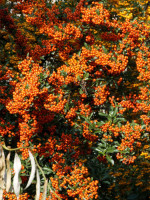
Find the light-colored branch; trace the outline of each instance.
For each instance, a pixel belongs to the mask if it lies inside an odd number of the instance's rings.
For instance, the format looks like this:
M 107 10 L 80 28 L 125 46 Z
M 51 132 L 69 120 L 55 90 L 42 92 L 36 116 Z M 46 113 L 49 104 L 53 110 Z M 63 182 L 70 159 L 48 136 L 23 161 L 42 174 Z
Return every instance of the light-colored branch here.
M 26 147 L 14 148 L 8 148 L 5 144 L 5 142 L 2 146 L 5 150 L 12 151 L 20 150 L 21 149 L 28 148 L 30 147 Z M 42 169 L 39 164 L 35 156 L 33 155 L 37 166 L 41 172 L 44 179 L 46 182 L 46 177 L 43 170 Z M 48 182 L 48 187 L 51 192 L 60 200 L 63 200 L 54 192 L 49 183 Z
M 25 147 L 13 148 L 8 148 L 5 144 L 1 146 L 6 150 L 10 151 L 14 151 L 22 149 L 28 148 L 30 147 Z
M 34 155 L 35 161 L 37 166 L 41 172 L 44 179 L 46 182 L 46 177 L 44 173 L 37 160 L 35 156 Z M 60 200 L 63 200 L 54 192 L 49 183 L 48 182 L 48 187 L 51 192 Z

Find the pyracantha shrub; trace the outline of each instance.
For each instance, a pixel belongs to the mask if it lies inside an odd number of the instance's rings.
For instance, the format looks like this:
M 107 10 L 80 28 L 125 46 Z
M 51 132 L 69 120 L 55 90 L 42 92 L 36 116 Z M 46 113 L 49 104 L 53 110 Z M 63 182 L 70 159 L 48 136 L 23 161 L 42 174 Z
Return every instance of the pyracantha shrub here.
M 0 0 L 0 7 L 0 127 L 0 178 L 0 197 L 5 200 L 16 199 L 24 200 L 31 199 L 60 199 L 91 200 L 98 199 L 109 200 L 113 199 L 130 200 L 144 200 L 149 197 L 150 184 L 149 179 L 150 167 L 149 158 L 150 108 L 150 35 L 149 23 L 150 6 L 148 1 L 119 1 L 111 0 L 95 1 L 87 0 L 65 1 L 31 0 L 5 1 Z

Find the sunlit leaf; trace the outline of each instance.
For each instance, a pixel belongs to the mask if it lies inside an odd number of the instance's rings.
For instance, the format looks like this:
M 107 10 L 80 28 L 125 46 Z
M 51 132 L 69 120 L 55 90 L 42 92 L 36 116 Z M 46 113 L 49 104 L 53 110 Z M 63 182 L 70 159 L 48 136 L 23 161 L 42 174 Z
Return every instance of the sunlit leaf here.
M 106 155 L 106 158 L 108 161 L 109 162 L 113 165 L 114 165 L 114 161 L 110 156 Z
M 39 200 L 40 196 L 40 178 L 38 168 L 36 171 L 37 182 L 36 183 L 36 200 Z
M 0 146 L 0 199 L 2 199 L 3 195 L 3 191 L 5 188 L 5 183 L 4 179 L 5 171 L 5 157 L 2 146 Z
M 9 152 L 6 159 L 7 172 L 6 179 L 6 190 L 8 193 L 11 185 L 11 174 L 10 161 L 10 152 Z
M 36 167 L 34 158 L 31 152 L 29 150 L 29 156 L 31 163 L 31 173 L 27 184 L 25 188 L 26 189 L 30 186 L 35 176 Z
M 14 164 L 14 168 L 15 176 L 14 174 L 13 184 L 14 192 L 16 195 L 18 199 L 19 197 L 20 189 L 19 174 L 21 170 L 21 162 L 19 157 L 17 153 L 15 153 Z
M 44 185 L 43 191 L 42 200 L 46 200 L 47 190 L 48 180 L 46 178 Z

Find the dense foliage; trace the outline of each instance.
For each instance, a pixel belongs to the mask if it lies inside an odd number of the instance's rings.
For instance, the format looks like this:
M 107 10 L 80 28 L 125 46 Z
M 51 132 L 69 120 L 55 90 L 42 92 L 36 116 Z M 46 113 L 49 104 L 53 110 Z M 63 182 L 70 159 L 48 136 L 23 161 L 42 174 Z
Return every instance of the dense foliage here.
M 44 181 L 48 181 L 47 199 L 86 200 L 100 199 L 105 200 L 117 199 L 124 200 L 144 200 L 149 197 L 150 185 L 149 175 L 150 171 L 149 139 L 150 127 L 150 30 L 149 22 L 150 18 L 150 6 L 148 1 L 129 1 L 104 0 L 100 1 L 82 0 L 59 1 L 52 3 L 47 0 L 12 0 L 8 1 L 0 0 L 0 134 L 0 141 L 6 157 L 11 149 L 10 159 L 12 172 L 14 161 L 15 152 L 19 155 L 21 162 L 21 179 L 20 200 L 34 199 L 36 192 L 36 177 L 28 189 L 24 189 L 30 176 L 31 166 L 29 158 L 29 152 L 33 155 L 40 172 L 41 188 L 41 194 L 40 199 L 46 199 L 46 197 L 42 197 Z M 11 187 L 9 191 L 3 190 L 3 200 L 17 199 L 15 192 Z

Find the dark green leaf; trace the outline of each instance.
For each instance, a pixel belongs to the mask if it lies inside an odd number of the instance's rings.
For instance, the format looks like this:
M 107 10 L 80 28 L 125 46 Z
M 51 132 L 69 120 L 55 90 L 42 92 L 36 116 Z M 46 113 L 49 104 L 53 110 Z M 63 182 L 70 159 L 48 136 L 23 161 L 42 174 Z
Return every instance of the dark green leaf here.
M 96 11 L 96 12 L 99 16 L 100 14 L 100 12 L 98 8 Z

